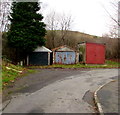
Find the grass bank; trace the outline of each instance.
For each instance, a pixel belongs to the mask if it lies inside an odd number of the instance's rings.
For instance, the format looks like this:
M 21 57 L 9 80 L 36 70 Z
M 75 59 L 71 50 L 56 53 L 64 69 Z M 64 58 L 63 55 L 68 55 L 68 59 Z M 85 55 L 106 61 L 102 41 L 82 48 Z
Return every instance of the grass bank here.
M 30 73 L 34 72 L 34 70 L 31 70 L 24 67 L 18 65 L 14 65 L 8 62 L 4 61 L 2 61 L 2 68 L 1 75 L 2 73 L 1 78 L 0 82 L 1 80 L 0 87 L 4 88 L 6 86 L 10 84 L 8 83 L 14 83 L 15 81 L 16 80 L 21 77 L 22 77 L 27 74 Z

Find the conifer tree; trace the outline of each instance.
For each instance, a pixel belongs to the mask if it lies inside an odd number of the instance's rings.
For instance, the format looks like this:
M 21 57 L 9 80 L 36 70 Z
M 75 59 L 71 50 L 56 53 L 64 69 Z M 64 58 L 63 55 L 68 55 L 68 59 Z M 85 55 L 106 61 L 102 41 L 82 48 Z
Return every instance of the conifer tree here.
M 46 45 L 45 44 L 45 39 L 44 37 L 46 33 L 45 25 L 43 21 L 42 23 L 43 16 L 40 14 L 36 12 L 40 10 L 39 3 L 37 2 L 13 2 L 11 7 L 12 11 L 10 14 L 9 19 L 11 22 L 10 28 L 7 35 L 8 41 L 9 46 L 16 49 L 16 60 L 17 62 L 26 57 L 26 55 L 32 52 L 38 46 Z

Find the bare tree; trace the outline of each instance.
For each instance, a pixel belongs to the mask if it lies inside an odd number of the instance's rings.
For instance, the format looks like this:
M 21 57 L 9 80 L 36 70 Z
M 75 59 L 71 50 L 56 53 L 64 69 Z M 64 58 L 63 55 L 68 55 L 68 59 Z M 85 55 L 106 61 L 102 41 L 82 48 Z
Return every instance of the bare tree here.
M 46 26 L 47 24 L 46 29 L 49 31 L 47 33 L 48 35 L 51 39 L 52 46 L 54 49 L 55 45 L 55 42 L 56 32 L 58 29 L 58 25 L 59 23 L 57 18 L 58 18 L 56 13 L 54 12 L 56 11 L 54 11 L 50 12 L 46 17 L 45 20 Z
M 120 0 L 118 3 L 118 38 L 120 38 Z
M 110 28 L 109 37 L 113 38 L 117 38 L 120 30 L 120 1 L 118 0 L 114 1 L 116 0 L 110 2 L 111 7 L 113 10 L 114 14 L 111 13 L 113 12 L 109 12 L 109 11 L 103 4 L 102 6 L 107 14 L 110 18 L 111 19 L 111 23 Z
M 6 2 L 2 1 L 0 3 L 0 31 L 3 32 L 7 30 L 8 29 L 8 25 L 9 21 L 8 20 L 8 16 L 10 12 L 10 10 L 11 2 L 8 0 L 4 1 Z
M 71 14 L 70 16 L 63 14 L 55 13 L 57 12 L 53 11 L 51 12 L 46 16 L 45 20 L 46 26 L 47 24 L 46 28 L 48 31 L 47 36 L 49 36 L 49 40 L 51 39 L 51 41 L 49 41 L 49 45 L 50 45 L 50 42 L 52 46 L 50 48 L 52 47 L 53 48 L 57 46 L 65 44 L 65 39 L 68 34 L 68 30 L 72 29 L 71 28 L 72 22 L 73 22 Z
M 60 19 L 60 26 L 61 34 L 61 38 L 62 44 L 65 44 L 65 37 L 67 36 L 68 32 L 71 28 L 71 26 L 73 22 L 72 16 L 71 15 L 67 16 L 64 14 L 60 17 L 62 18 L 58 18 Z

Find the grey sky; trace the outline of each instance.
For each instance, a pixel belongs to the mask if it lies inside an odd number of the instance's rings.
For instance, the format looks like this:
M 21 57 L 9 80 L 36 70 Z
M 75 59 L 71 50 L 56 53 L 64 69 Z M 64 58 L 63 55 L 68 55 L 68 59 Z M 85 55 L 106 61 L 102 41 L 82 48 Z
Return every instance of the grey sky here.
M 108 15 L 103 7 L 103 6 L 109 11 L 111 15 L 114 15 L 116 13 L 114 8 L 112 6 L 111 2 L 113 2 L 113 0 L 46 0 L 40 0 L 43 4 L 44 7 L 42 11 L 44 16 L 45 17 L 50 11 L 55 10 L 57 12 L 64 13 L 72 16 L 74 20 L 74 25 L 73 23 L 72 30 L 74 31 L 78 31 L 83 32 L 94 35 L 102 36 L 102 34 L 107 33 L 109 30 L 109 26 L 112 24 L 110 19 Z M 115 1 L 117 2 L 119 0 L 114 0 Z

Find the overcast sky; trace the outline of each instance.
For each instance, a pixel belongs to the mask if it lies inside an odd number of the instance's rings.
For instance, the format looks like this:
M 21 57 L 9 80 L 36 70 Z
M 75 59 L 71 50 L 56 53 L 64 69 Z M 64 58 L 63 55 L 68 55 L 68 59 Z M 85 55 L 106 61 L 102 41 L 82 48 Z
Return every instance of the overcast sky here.
M 111 24 L 111 20 L 103 7 L 103 6 L 113 15 L 115 12 L 115 10 L 112 6 L 110 2 L 112 1 L 113 2 L 113 0 L 40 0 L 42 3 L 44 7 L 42 10 L 44 17 L 51 11 L 54 10 L 57 12 L 64 13 L 72 16 L 74 20 L 74 24 L 72 26 L 72 30 L 74 31 L 78 31 L 87 33 L 93 35 L 102 36 L 102 34 L 107 33 L 109 31 L 109 27 Z M 114 1 L 118 1 L 119 0 L 114 0 Z

